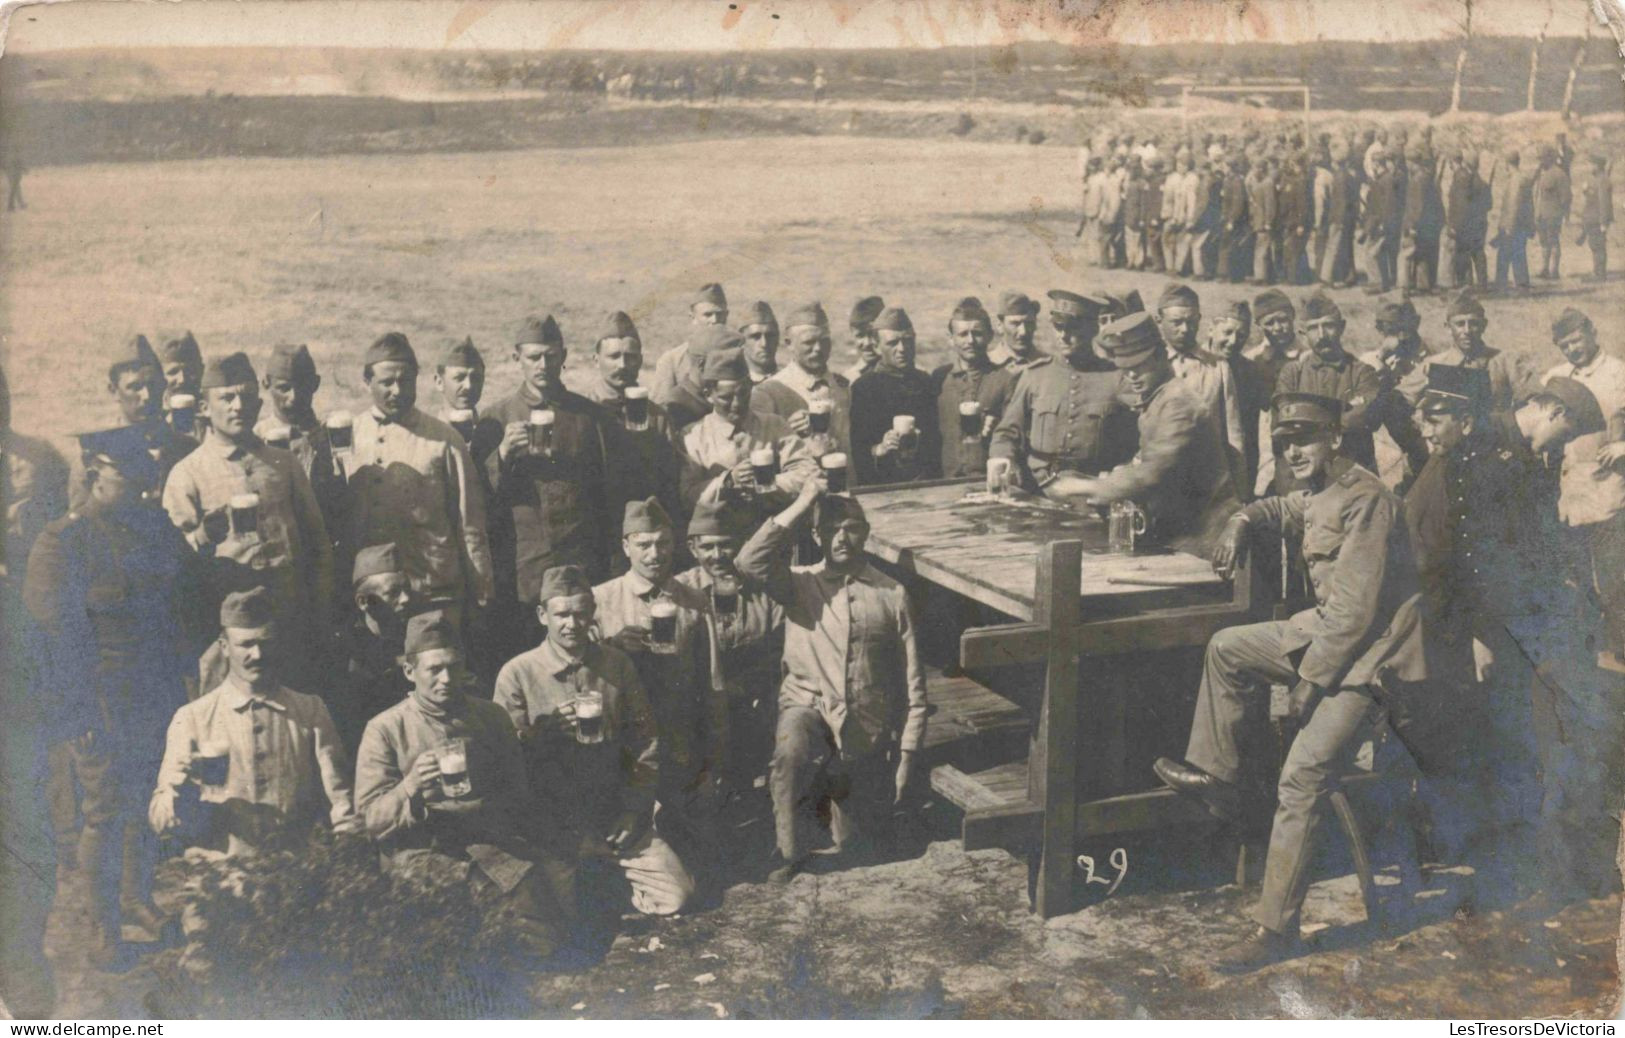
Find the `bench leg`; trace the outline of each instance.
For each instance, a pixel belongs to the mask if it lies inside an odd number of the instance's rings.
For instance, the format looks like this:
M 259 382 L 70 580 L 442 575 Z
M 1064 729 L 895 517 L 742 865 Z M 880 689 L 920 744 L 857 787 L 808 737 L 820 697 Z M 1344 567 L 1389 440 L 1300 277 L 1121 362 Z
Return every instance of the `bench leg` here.
M 1367 919 L 1375 918 L 1377 910 L 1376 892 L 1369 853 L 1365 838 L 1346 793 L 1340 788 L 1330 793 L 1328 798 L 1349 843 Z

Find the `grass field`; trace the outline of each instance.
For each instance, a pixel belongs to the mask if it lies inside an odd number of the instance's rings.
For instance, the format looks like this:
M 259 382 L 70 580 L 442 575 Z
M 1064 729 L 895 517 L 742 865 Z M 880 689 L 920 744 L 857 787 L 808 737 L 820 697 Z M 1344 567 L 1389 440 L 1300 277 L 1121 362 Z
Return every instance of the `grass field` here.
M 799 300 L 821 299 L 839 326 L 852 299 L 874 291 L 909 309 L 921 334 L 921 367 L 943 360 L 946 316 L 957 298 L 976 293 L 991 305 L 998 291 L 1137 287 L 1152 300 L 1165 279 L 1155 275 L 1098 271 L 1079 263 L 1074 238 L 1076 194 L 1069 151 L 1007 144 L 775 137 L 616 148 L 436 155 L 217 160 L 46 168 L 28 175 L 26 212 L 0 214 L 0 336 L 19 429 L 57 437 L 115 420 L 104 390 L 106 353 L 131 333 L 190 328 L 210 354 L 241 348 L 257 359 L 279 341 L 309 342 L 325 380 L 319 410 L 361 402 L 359 357 L 371 339 L 391 328 L 406 332 L 427 361 L 444 336 L 471 334 L 491 365 L 488 400 L 511 388 L 510 333 L 528 312 L 552 312 L 563 325 L 574 368 L 589 353 L 599 315 L 620 307 L 635 315 L 651 360 L 685 335 L 685 294 L 704 281 L 721 280 L 736 308 L 763 297 L 782 312 Z M 1621 283 L 1585 287 L 1571 277 L 1533 299 L 1489 300 L 1490 342 L 1556 362 L 1547 324 L 1564 304 L 1590 311 L 1612 349 L 1625 331 Z M 1372 297 L 1342 292 L 1355 349 L 1371 345 Z M 1430 345 L 1444 344 L 1443 298 L 1419 300 Z M 1247 286 L 1203 286 L 1207 308 L 1254 292 Z M 1589 258 L 1566 234 L 1565 269 L 1573 275 L 1589 268 Z M 837 362 L 851 359 L 838 328 Z

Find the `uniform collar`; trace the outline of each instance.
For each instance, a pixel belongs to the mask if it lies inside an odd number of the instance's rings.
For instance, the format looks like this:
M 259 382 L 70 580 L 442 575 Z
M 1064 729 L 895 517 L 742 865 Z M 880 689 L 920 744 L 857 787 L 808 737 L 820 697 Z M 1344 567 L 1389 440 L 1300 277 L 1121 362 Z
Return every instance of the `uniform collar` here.
M 538 652 L 540 661 L 546 672 L 556 677 L 561 677 L 576 669 L 589 663 L 597 647 L 589 644 L 580 657 L 571 657 L 557 649 L 551 641 L 544 640 Z
M 257 445 L 257 437 L 251 437 L 248 443 L 234 443 L 211 430 L 200 446 L 227 460 L 238 460 L 250 453 L 253 447 Z
M 399 416 L 395 417 L 387 416 L 375 405 L 369 412 L 375 422 L 380 425 L 397 424 L 406 429 L 412 429 L 415 425 L 420 412 L 415 405 Z
M 647 600 L 662 589 L 635 571 L 629 570 L 623 578 L 627 586 L 635 596 L 643 600 Z
M 846 574 L 837 574 L 827 569 L 827 565 L 821 562 L 814 572 L 817 579 L 826 587 L 844 586 L 854 584 L 875 585 L 874 574 L 871 568 L 866 562 L 853 572 Z
M 774 380 L 786 385 L 807 397 L 822 387 L 828 388 L 833 386 L 832 373 L 827 368 L 822 375 L 813 375 L 796 363 L 792 363 L 777 372 L 773 377 Z
M 1568 377 L 1576 379 L 1584 379 L 1600 374 L 1607 363 L 1609 355 L 1599 348 L 1597 352 L 1589 363 L 1583 366 L 1577 366 L 1570 363 Z
M 1344 349 L 1339 359 L 1335 361 L 1327 361 L 1318 353 L 1312 349 L 1306 349 L 1303 355 L 1309 365 L 1318 368 L 1334 370 L 1341 372 L 1351 364 L 1354 358 Z
M 232 710 L 241 713 L 257 702 L 280 712 L 286 712 L 287 706 L 282 694 L 284 690 L 280 685 L 264 695 L 253 692 L 232 673 L 221 686 L 226 703 Z
M 757 411 L 747 410 L 743 418 L 737 423 L 732 423 L 713 411 L 706 414 L 700 421 L 706 424 L 707 428 L 726 438 L 730 438 L 742 432 L 747 432 L 755 428 Z

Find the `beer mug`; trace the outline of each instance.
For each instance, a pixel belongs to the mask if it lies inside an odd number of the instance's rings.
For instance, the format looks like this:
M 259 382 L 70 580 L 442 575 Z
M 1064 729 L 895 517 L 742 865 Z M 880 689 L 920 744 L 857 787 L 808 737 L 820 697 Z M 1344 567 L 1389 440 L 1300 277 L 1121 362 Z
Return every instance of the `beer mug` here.
M 808 405 L 809 425 L 809 431 L 813 434 L 827 434 L 830 429 L 832 406 L 831 402 L 826 398 L 815 398 Z
M 898 436 L 900 443 L 899 452 L 902 460 L 906 463 L 911 462 L 917 453 L 919 437 L 916 420 L 912 415 L 898 415 L 893 418 L 893 430 Z
M 641 386 L 628 386 L 625 391 L 623 415 L 624 427 L 630 431 L 641 431 L 649 429 L 649 415 L 648 390 Z
M 440 768 L 439 780 L 442 793 L 449 799 L 468 797 L 472 792 L 471 780 L 468 773 L 467 752 L 468 743 L 466 738 L 452 738 L 433 751 Z
M 1145 534 L 1147 529 L 1147 517 L 1145 512 L 1132 501 L 1123 500 L 1111 502 L 1108 515 L 1108 550 L 1115 554 L 1131 555 L 1135 553 L 1136 538 Z
M 529 432 L 529 450 L 531 454 L 541 456 L 551 455 L 553 447 L 553 435 L 555 416 L 553 410 L 537 408 L 530 411 L 528 424 Z
M 755 485 L 759 491 L 773 490 L 778 472 L 778 461 L 774 447 L 768 446 L 752 450 L 749 458 L 752 468 Z
M 266 444 L 281 449 L 289 449 L 292 438 L 292 430 L 290 426 L 283 424 L 267 426 L 263 439 Z
M 176 431 L 190 435 L 196 427 L 196 398 L 189 394 L 175 394 L 169 399 L 171 425 Z
M 969 442 L 979 439 L 981 435 L 981 405 L 977 400 L 962 401 L 958 406 L 960 434 L 963 440 Z
M 598 691 L 584 690 L 579 693 L 573 701 L 574 711 L 576 740 L 579 744 L 590 745 L 602 743 L 605 737 L 603 721 L 603 697 Z
M 651 651 L 658 654 L 673 655 L 677 653 L 677 608 L 671 601 L 663 599 L 658 599 L 650 605 L 650 629 L 649 638 Z
M 835 452 L 823 456 L 820 460 L 820 465 L 826 475 L 828 483 L 828 492 L 832 494 L 844 494 L 847 490 L 847 475 L 848 459 L 844 453 Z
M 349 452 L 353 447 L 353 419 L 349 412 L 336 409 L 327 416 L 324 423 L 327 430 L 330 445 L 335 452 Z
M 229 778 L 230 755 L 229 743 L 223 740 L 210 740 L 194 744 L 193 773 L 199 784 L 209 786 L 224 786 Z
M 725 581 L 718 580 L 711 585 L 711 595 L 714 611 L 719 618 L 733 618 L 738 616 L 740 603 L 740 590 L 737 584 L 731 580 Z
M 228 502 L 229 529 L 232 537 L 240 541 L 254 540 L 258 538 L 258 523 L 261 501 L 258 494 L 251 492 L 232 496 Z

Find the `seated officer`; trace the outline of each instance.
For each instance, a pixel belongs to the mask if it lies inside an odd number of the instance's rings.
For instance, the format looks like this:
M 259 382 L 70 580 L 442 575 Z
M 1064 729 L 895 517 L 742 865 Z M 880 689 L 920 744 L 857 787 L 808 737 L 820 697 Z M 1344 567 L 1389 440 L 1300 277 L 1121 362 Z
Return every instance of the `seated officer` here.
M 1102 331 L 1101 341 L 1123 376 L 1125 389 L 1135 398 L 1140 452 L 1133 459 L 1094 479 L 1063 472 L 1044 489 L 1047 496 L 1080 500 L 1097 506 L 1128 499 L 1142 505 L 1147 515 L 1147 536 L 1154 542 L 1206 556 L 1216 536 L 1239 503 L 1237 484 L 1220 430 L 1184 383 L 1176 378 L 1160 333 L 1149 313 L 1137 312 L 1109 323 Z
M 658 784 L 659 746 L 653 715 L 636 667 L 623 651 L 592 639 L 596 607 L 592 589 L 578 566 L 552 567 L 543 577 L 538 608 L 546 636 L 542 644 L 508 661 L 498 677 L 495 700 L 520 732 L 541 824 L 549 830 L 544 839 L 576 849 L 584 862 L 611 857 L 629 885 L 631 905 L 643 914 L 666 915 L 680 911 L 694 891 L 694 883 L 676 852 L 655 832 L 651 812 Z M 577 714 L 581 703 L 595 700 L 599 721 Z
M 837 853 L 861 859 L 866 849 L 882 850 L 890 835 L 891 809 L 904 793 L 925 734 L 928 708 L 923 667 L 916 648 L 914 611 L 902 586 L 867 565 L 863 552 L 869 529 L 861 505 L 847 496 L 826 495 L 823 474 L 804 484 L 792 505 L 763 525 L 745 544 L 736 560 L 740 573 L 785 608 L 786 624 L 780 708 L 770 781 L 781 864 L 769 876 L 776 882 L 787 882 L 805 865 L 813 811 L 824 794 L 832 798 L 832 831 Z M 825 560 L 813 566 L 790 566 L 790 550 L 816 504 L 816 534 Z
M 1186 761 L 1157 760 L 1155 774 L 1178 792 L 1200 798 L 1215 815 L 1229 819 L 1239 815 L 1244 794 L 1240 751 L 1250 706 L 1274 683 L 1289 684 L 1300 727 L 1282 768 L 1255 936 L 1218 954 L 1214 966 L 1227 973 L 1248 970 L 1296 953 L 1299 915 L 1309 881 L 1309 862 L 1325 795 L 1381 713 L 1371 689 L 1379 674 L 1410 683 L 1425 679 L 1417 570 L 1398 499 L 1370 472 L 1340 454 L 1339 401 L 1309 394 L 1280 394 L 1274 403 L 1272 429 L 1281 457 L 1307 489 L 1256 501 L 1234 514 L 1213 557 L 1216 570 L 1228 574 L 1247 549 L 1249 533 L 1298 531 L 1317 604 L 1289 619 L 1238 626 L 1218 632 L 1208 644 Z
M 432 611 L 413 617 L 407 628 L 402 666 L 413 687 L 408 697 L 368 722 L 358 755 L 355 792 L 357 809 L 391 869 L 465 879 L 492 911 L 503 911 L 520 921 L 535 952 L 547 956 L 561 946 L 575 917 L 575 896 L 569 854 L 532 840 L 533 798 L 514 725 L 500 706 L 465 693 L 471 678 L 454 624 L 442 611 Z
M 326 706 L 319 697 L 292 690 L 280 683 L 273 598 L 264 587 L 228 595 L 220 607 L 220 640 L 229 663 L 229 677 L 202 697 L 180 708 L 169 725 L 161 768 L 147 809 L 150 826 L 160 836 L 182 831 L 188 842 L 212 846 L 234 854 L 269 849 L 306 836 L 313 821 L 325 813 L 337 833 L 361 828 L 352 805 L 350 764 Z M 182 798 L 189 784 L 198 787 L 194 796 Z

